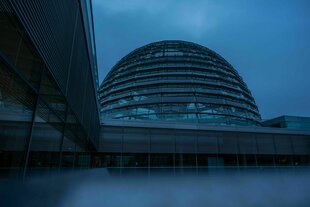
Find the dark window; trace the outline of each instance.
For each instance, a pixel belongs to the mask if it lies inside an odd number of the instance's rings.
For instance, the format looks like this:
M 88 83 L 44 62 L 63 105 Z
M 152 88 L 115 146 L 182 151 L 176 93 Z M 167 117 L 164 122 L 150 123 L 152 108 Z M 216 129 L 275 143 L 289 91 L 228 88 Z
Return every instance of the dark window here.
M 150 166 L 153 167 L 174 167 L 174 156 L 173 154 L 169 154 L 151 153 L 150 156 Z
M 275 155 L 257 155 L 256 158 L 257 158 L 257 162 L 258 166 L 273 166 L 275 165 L 274 156 Z
M 310 158 L 308 154 L 306 155 L 300 155 L 292 156 L 292 159 L 293 165 L 298 166 L 309 166 L 310 164 Z
M 292 161 L 292 156 L 290 155 L 278 155 L 276 156 L 275 157 L 275 164 L 278 166 L 289 166 L 293 164 Z
M 178 167 L 187 167 L 194 166 L 195 168 L 196 164 L 196 154 L 186 154 L 176 153 L 175 156 L 175 166 Z
M 148 167 L 148 161 L 149 159 L 148 154 L 144 153 L 137 153 L 133 154 L 129 153 L 125 153 L 123 154 L 122 155 L 122 167 Z
M 248 154 L 244 154 L 242 155 L 238 155 L 238 159 L 240 167 L 241 166 L 255 166 L 257 165 L 256 160 L 256 156 L 254 155 Z
M 121 165 L 121 157 L 120 153 L 105 153 L 100 155 L 101 159 L 101 166 L 104 167 L 120 167 Z
M 222 155 L 218 155 L 218 165 L 221 166 L 238 166 L 238 160 L 237 155 L 233 154 L 220 154 Z
M 197 163 L 198 167 L 202 167 L 215 166 L 217 165 L 217 156 L 214 154 L 197 154 Z

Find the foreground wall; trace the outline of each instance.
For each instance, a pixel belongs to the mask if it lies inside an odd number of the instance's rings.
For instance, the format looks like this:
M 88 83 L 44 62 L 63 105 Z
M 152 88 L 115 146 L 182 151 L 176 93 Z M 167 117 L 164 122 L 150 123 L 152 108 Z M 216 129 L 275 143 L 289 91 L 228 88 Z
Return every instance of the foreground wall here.
M 200 124 L 174 124 L 162 122 L 112 121 L 105 121 L 101 128 L 99 151 L 94 157 L 94 167 L 107 167 L 111 173 L 122 174 L 132 173 L 145 175 L 163 173 L 177 174 L 189 172 L 190 173 L 206 173 L 226 169 L 248 170 L 253 169 L 266 169 L 301 168 L 310 167 L 310 132 L 294 130 L 265 128 L 263 127 L 210 127 Z
M 25 1 L 19 0 L 12 1 L 2 0 L 0 4 L 0 178 L 9 178 L 29 175 L 39 170 L 48 172 L 58 170 L 59 168 L 86 167 L 85 161 L 82 165 L 75 157 L 76 153 L 86 153 L 90 150 L 94 150 L 98 144 L 99 130 L 99 121 L 97 99 L 97 92 L 98 84 L 91 11 L 90 1 L 82 0 L 69 0 L 41 1 L 29 0 Z

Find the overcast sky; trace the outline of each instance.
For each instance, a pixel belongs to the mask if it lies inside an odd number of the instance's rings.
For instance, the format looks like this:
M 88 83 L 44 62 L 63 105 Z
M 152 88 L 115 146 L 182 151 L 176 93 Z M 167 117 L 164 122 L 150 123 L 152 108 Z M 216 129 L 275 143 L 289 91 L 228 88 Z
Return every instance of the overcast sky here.
M 134 49 L 155 41 L 173 39 L 191 41 L 207 47 L 218 53 L 233 65 L 246 82 L 256 101 L 263 119 L 284 115 L 310 116 L 310 1 L 284 0 L 273 1 L 269 0 L 242 1 L 220 0 L 155 0 L 151 1 L 143 0 L 93 0 L 93 6 L 98 64 L 99 70 L 99 80 L 102 81 L 109 70 L 118 60 Z

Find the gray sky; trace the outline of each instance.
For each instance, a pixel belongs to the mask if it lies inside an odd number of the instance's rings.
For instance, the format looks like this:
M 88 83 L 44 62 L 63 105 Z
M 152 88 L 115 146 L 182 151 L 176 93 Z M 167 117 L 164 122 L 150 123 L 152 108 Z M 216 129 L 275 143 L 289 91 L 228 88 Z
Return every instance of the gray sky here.
M 100 83 L 109 70 L 118 60 L 134 49 L 155 41 L 171 39 L 185 40 L 197 43 L 207 47 L 218 53 L 231 63 L 243 78 L 253 94 L 263 119 L 284 115 L 310 116 L 310 0 L 271 1 L 255 0 L 257 1 L 239 0 L 155 0 L 151 1 L 143 0 L 93 0 L 93 4 L 99 77 Z

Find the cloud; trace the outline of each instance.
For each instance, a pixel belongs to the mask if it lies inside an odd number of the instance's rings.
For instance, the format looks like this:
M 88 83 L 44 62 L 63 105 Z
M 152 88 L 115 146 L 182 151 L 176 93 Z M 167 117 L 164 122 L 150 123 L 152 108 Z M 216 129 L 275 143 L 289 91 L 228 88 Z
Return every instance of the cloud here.
M 104 1 L 100 0 L 96 0 L 92 2 L 96 8 L 96 6 L 102 7 L 100 9 L 104 11 L 106 13 L 110 15 L 116 15 L 120 13 L 132 13 L 141 12 L 151 14 L 155 14 L 164 9 L 169 5 L 168 2 L 170 1 L 157 0 L 159 1 L 138 0 L 122 1 L 124 0 L 106 0 Z

